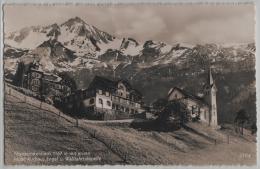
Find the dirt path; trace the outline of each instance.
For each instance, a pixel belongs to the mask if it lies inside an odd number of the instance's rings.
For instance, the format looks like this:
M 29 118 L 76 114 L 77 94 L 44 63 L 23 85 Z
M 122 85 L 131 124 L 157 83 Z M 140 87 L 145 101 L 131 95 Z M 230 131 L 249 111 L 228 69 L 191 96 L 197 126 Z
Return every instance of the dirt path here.
M 107 147 L 103 143 L 92 137 L 87 132 L 76 127 L 67 121 L 51 113 L 39 109 L 22 102 L 14 97 L 6 95 L 5 100 L 5 154 L 5 164 L 47 164 L 51 165 L 56 164 L 94 164 L 98 165 L 107 164 L 122 164 L 123 162 L 121 158 L 115 154 Z M 47 156 L 54 159 L 47 159 L 42 152 L 46 152 L 52 154 Z M 72 152 L 81 152 L 81 154 L 76 155 Z M 63 151 L 61 155 L 55 153 Z M 68 157 L 65 153 L 72 153 Z M 33 153 L 39 153 L 37 154 L 31 154 Z

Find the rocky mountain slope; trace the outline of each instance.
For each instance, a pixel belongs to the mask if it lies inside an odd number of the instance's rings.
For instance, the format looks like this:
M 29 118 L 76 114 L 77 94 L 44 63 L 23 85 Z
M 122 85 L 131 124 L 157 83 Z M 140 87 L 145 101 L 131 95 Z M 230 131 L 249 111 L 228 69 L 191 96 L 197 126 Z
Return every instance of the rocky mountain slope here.
M 185 44 L 168 44 L 161 42 L 150 40 L 143 42 L 139 42 L 130 37 L 120 38 L 115 37 L 90 25 L 81 19 L 77 17 L 69 20 L 59 25 L 55 24 L 47 26 L 28 27 L 16 32 L 6 34 L 4 39 L 5 47 L 4 53 L 5 75 L 10 76 L 15 73 L 16 67 L 19 60 L 29 64 L 34 60 L 38 60 L 43 70 L 49 72 L 68 72 L 76 81 L 79 89 L 87 87 L 92 78 L 96 75 L 102 75 L 111 78 L 123 78 L 127 79 L 138 89 L 143 92 L 145 104 L 149 104 L 158 98 L 166 96 L 169 89 L 174 86 L 178 86 L 194 94 L 203 93 L 202 86 L 206 83 L 208 70 L 211 65 L 218 88 L 218 107 L 221 121 L 232 121 L 235 113 L 238 109 L 243 108 L 249 113 L 252 119 L 255 119 L 256 112 L 255 103 L 255 44 L 199 44 L 195 45 Z

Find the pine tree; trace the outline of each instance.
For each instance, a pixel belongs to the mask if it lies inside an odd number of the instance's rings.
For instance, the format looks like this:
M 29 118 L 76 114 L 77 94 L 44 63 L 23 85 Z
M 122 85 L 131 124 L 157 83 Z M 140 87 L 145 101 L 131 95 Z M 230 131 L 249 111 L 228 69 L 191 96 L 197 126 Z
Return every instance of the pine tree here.
M 23 62 L 19 62 L 18 65 L 16 72 L 14 76 L 13 83 L 13 85 L 21 87 L 23 86 L 23 83 L 25 71 L 25 66 Z

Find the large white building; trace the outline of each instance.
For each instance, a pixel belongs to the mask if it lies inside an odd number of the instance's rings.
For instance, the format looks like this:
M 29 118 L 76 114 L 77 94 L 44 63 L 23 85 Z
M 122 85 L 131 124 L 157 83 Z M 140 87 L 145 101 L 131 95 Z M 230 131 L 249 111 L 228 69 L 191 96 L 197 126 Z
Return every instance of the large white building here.
M 142 107 L 142 96 L 140 92 L 135 89 L 125 80 L 121 80 L 113 81 L 100 76 L 96 76 L 89 85 L 88 89 L 79 91 L 66 98 L 65 101 L 69 107 L 72 111 L 76 109 L 83 115 L 85 115 L 91 118 L 102 119 L 106 120 L 111 119 L 126 118 L 133 117 L 134 115 L 142 113 L 144 110 Z M 72 108 L 79 103 L 78 107 Z

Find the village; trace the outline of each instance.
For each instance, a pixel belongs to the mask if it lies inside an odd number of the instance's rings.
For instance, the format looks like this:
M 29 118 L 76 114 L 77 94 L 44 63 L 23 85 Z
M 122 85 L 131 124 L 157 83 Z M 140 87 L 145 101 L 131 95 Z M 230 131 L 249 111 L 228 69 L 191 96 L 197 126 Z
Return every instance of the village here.
M 87 89 L 73 89 L 72 80 L 64 76 L 60 76 L 53 74 L 47 73 L 39 69 L 39 65 L 37 62 L 33 62 L 26 68 L 21 62 L 18 66 L 16 75 L 13 84 L 27 90 L 34 97 L 54 106 L 70 116 L 80 118 L 85 118 L 91 120 L 113 120 L 132 119 L 139 118 L 143 119 L 156 118 L 166 123 L 171 123 L 171 126 L 180 126 L 187 122 L 193 121 L 199 121 L 208 125 L 216 129 L 221 128 L 218 122 L 217 103 L 217 87 L 214 81 L 211 68 L 208 69 L 208 75 L 206 84 L 204 87 L 204 93 L 203 97 L 191 94 L 177 86 L 170 88 L 164 102 L 155 103 L 151 106 L 144 105 L 142 93 L 131 86 L 131 85 L 127 80 L 123 79 L 112 80 L 105 77 L 97 76 L 94 77 L 89 85 Z
M 10 166 L 64 166 L 83 166 L 94 165 L 98 167 L 105 165 L 119 165 L 123 167 L 130 165 L 158 165 L 163 166 L 184 165 L 188 167 L 207 166 L 250 166 L 257 167 L 257 115 L 256 68 L 255 15 L 255 3 L 227 4 L 166 4 L 132 3 L 128 4 L 114 3 L 102 3 L 70 4 L 61 4 L 41 3 L 16 5 L 3 3 L 3 71 L 3 150 L 3 164 Z
M 5 94 L 6 99 L 5 104 L 6 118 L 16 120 L 11 125 L 8 120 L 8 126 L 16 128 L 21 132 L 15 133 L 8 129 L 7 135 L 16 135 L 24 131 L 24 127 L 31 129 L 25 131 L 30 133 L 21 137 L 31 142 L 37 137 L 39 141 L 32 143 L 32 148 L 21 142 L 23 148 L 38 152 L 44 146 L 45 151 L 59 150 L 63 152 L 81 152 L 88 151 L 87 155 L 70 157 L 55 154 L 51 156 L 53 164 L 70 164 L 74 163 L 87 164 L 221 164 L 250 164 L 255 162 L 255 142 L 256 130 L 249 130 L 244 127 L 242 111 L 236 119 L 234 125 L 219 123 L 217 115 L 217 87 L 215 83 L 213 71 L 209 67 L 206 79 L 208 80 L 204 87 L 205 91 L 204 97 L 191 94 L 179 87 L 175 86 L 171 87 L 164 99 L 159 99 L 150 106 L 144 105 L 142 92 L 135 89 L 126 79 L 111 79 L 100 76 L 95 76 L 86 89 L 76 89 L 71 79 L 65 75 L 50 74 L 40 70 L 37 63 L 33 62 L 27 67 L 20 63 L 17 69 L 20 78 L 14 77 L 15 82 L 6 78 Z M 27 164 L 27 162 L 14 155 L 7 155 L 7 163 L 18 164 Z M 28 164 L 49 164 L 47 160 L 40 158 L 38 162 L 28 161 Z M 9 150 L 14 143 L 12 139 L 8 137 L 6 143 Z M 77 161 L 77 159 L 88 159 L 90 157 L 99 161 Z M 209 153 L 214 156 L 208 156 L 206 161 L 203 157 Z M 214 154 L 220 158 L 215 161 Z M 227 161 L 226 156 L 233 157 Z M 60 147 L 61 140 L 65 145 Z M 103 149 L 96 153 L 96 149 Z

